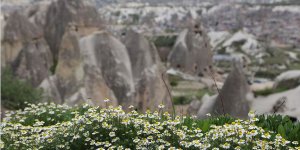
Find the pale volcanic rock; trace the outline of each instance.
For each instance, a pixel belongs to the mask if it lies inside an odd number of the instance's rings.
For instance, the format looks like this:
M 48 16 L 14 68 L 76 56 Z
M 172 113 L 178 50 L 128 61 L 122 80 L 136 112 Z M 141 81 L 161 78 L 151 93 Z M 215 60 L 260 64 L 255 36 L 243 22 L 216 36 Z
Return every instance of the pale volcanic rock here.
M 34 39 L 39 36 L 40 32 L 36 26 L 34 24 L 30 23 L 28 19 L 23 15 L 19 12 L 16 11 L 9 15 L 9 16 L 6 21 L 6 24 L 3 31 L 3 37 L 1 43 L 2 43 L 1 56 L 1 62 L 3 67 L 9 63 L 13 63 L 16 59 L 24 46 L 25 45 L 30 42 Z
M 82 36 L 87 35 L 94 32 L 98 30 L 102 27 L 102 22 L 96 9 L 88 4 L 81 0 L 60 0 L 52 3 L 47 10 L 46 14 L 45 21 L 44 31 L 45 37 L 54 56 L 54 58 L 57 58 L 59 52 L 58 51 L 59 47 L 61 44 L 63 36 L 69 27 L 73 28 Z
M 300 86 L 299 86 L 295 88 L 287 91 L 282 92 L 269 95 L 265 97 L 259 97 L 254 100 L 251 106 L 251 109 L 255 111 L 258 114 L 271 114 L 271 116 L 274 112 L 278 114 L 284 115 L 288 115 L 294 117 L 296 117 L 299 121 L 300 117 L 300 110 L 298 106 L 300 105 L 299 96 L 300 98 Z
M 117 99 L 118 103 L 126 107 L 134 103 L 133 98 L 135 90 L 134 88 L 134 84 L 130 60 L 125 46 L 118 40 L 110 34 L 106 32 L 97 32 L 93 34 L 85 37 L 81 39 L 80 44 L 82 44 L 82 52 L 85 58 L 84 57 L 85 66 L 89 66 L 97 68 L 102 72 L 99 76 L 102 76 L 106 84 L 113 92 Z M 88 47 L 84 47 L 85 44 Z M 97 86 L 100 88 L 102 86 Z
M 162 103 L 166 106 L 167 110 L 171 108 L 171 103 L 166 86 L 163 82 L 162 78 L 162 74 L 166 72 L 166 70 L 161 62 L 161 61 L 156 48 L 153 43 L 149 42 L 144 36 L 132 30 L 128 30 L 126 34 L 124 42 L 128 51 L 129 56 L 131 63 L 135 85 L 136 93 L 137 94 L 136 99 L 138 107 L 139 108 L 144 111 L 148 109 L 157 110 L 158 105 Z M 167 84 L 169 86 L 167 78 L 165 79 Z
M 202 97 L 200 107 L 198 104 L 199 108 L 198 106 L 199 110 L 197 112 L 197 117 L 201 119 L 209 117 L 209 116 L 206 115 L 209 114 L 213 111 L 213 107 L 216 102 L 217 96 L 219 95 L 216 95 L 210 96 L 206 94 L 207 95 L 205 95 Z
M 57 75 L 58 84 L 58 88 L 60 92 L 62 98 L 65 99 L 69 97 L 75 93 L 79 88 L 82 84 L 82 82 L 84 75 L 80 50 L 79 41 L 79 36 L 77 32 L 73 31 L 69 31 L 67 32 L 66 32 L 62 39 L 62 43 L 59 50 L 58 61 L 57 68 L 56 66 L 55 73 L 56 77 Z
M 233 68 L 231 72 L 228 76 L 219 94 L 214 96 L 208 97 L 210 96 L 204 96 L 202 102 L 202 104 L 198 112 L 198 118 L 203 118 L 207 117 L 206 114 L 209 113 L 213 115 L 219 115 L 228 114 L 234 117 L 241 118 L 246 118 L 248 115 L 249 110 L 250 112 L 250 101 L 254 99 L 249 85 L 248 84 L 244 71 L 240 62 L 236 61 L 235 61 L 233 65 Z
M 275 88 L 293 88 L 298 86 L 299 84 L 300 86 L 300 70 L 291 70 L 284 72 L 280 74 L 280 75 L 276 77 L 274 85 Z
M 4 28 L 4 33 L 2 41 L 1 58 L 2 67 L 11 67 L 15 74 L 19 77 L 28 80 L 35 86 L 39 85 L 43 80 L 43 79 L 47 77 L 49 73 L 49 69 L 53 63 L 52 55 L 50 50 L 46 42 L 42 36 L 42 31 L 38 27 L 33 24 L 21 13 L 16 11 L 14 12 L 8 17 L 6 25 Z
M 234 117 L 242 118 L 246 118 L 248 115 L 249 110 L 250 112 L 249 101 L 253 99 L 253 95 L 248 84 L 244 71 L 240 62 L 234 62 L 232 71 L 231 72 L 227 78 L 216 100 L 216 102 L 213 107 L 213 114 L 219 115 L 224 114 L 222 113 L 228 114 Z
M 194 31 L 191 29 L 186 29 L 181 32 L 178 36 L 175 44 L 172 51 L 170 53 L 168 57 L 168 62 L 170 66 L 170 67 L 178 69 L 182 71 L 182 72 L 189 73 L 189 74 L 202 76 L 207 74 L 208 69 L 212 67 L 212 53 L 208 38 L 204 31 L 200 28 Z
M 62 104 L 64 100 L 63 100 L 59 91 L 57 87 L 58 81 L 57 83 L 57 78 L 54 74 L 53 76 L 48 77 L 42 81 L 40 85 L 38 87 L 42 89 L 43 89 L 43 93 L 44 101 L 46 101 L 50 100 L 55 103 L 60 104 Z

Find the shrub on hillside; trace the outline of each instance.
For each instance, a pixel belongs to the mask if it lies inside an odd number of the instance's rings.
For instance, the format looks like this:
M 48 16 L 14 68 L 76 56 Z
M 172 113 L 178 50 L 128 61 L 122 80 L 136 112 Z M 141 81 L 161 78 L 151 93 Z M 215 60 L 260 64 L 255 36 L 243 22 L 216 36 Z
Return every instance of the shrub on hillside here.
M 260 115 L 262 116 L 258 116 L 259 121 L 255 123 L 259 126 L 267 130 L 274 131 L 275 131 L 281 135 L 284 138 L 288 140 L 296 141 L 300 141 L 300 124 L 299 122 L 295 124 L 288 116 L 274 115 L 264 116 L 266 115 Z
M 176 38 L 178 37 L 174 36 L 158 36 L 154 41 L 155 46 L 158 47 L 173 47 L 176 41 Z
M 125 113 L 120 106 L 116 108 L 110 107 L 102 109 L 98 107 L 91 107 L 87 105 L 80 107 L 72 108 L 65 106 L 50 104 L 41 104 L 37 105 L 31 105 L 23 111 L 10 112 L 4 120 L 1 127 L 2 134 L 1 139 L 1 147 L 5 149 L 97 149 L 173 149 L 177 148 L 186 149 L 285 149 L 296 149 L 299 145 L 297 141 L 288 141 L 274 131 L 268 131 L 254 124 L 259 121 L 251 112 L 249 120 L 236 120 L 230 117 L 225 116 L 203 120 L 196 120 L 190 117 L 178 116 L 173 119 L 169 113 L 163 113 L 163 105 L 160 105 L 158 111 L 152 113 L 148 111 L 144 114 L 140 114 L 133 110 L 131 112 Z
M 183 105 L 188 104 L 192 101 L 192 97 L 187 96 L 183 95 L 184 96 L 175 96 L 172 98 L 173 100 L 174 105 Z
M 37 103 L 41 100 L 42 96 L 42 90 L 38 89 L 36 89 L 33 87 L 28 83 L 17 78 L 13 76 L 11 69 L 5 69 L 2 71 L 1 78 L 1 105 L 9 109 L 23 109 L 28 105 L 25 103 Z
M 257 96 L 267 96 L 271 94 L 283 92 L 289 90 L 288 88 L 265 88 L 267 89 L 256 91 L 254 91 L 254 95 Z
M 172 87 L 176 87 L 178 84 L 181 79 L 182 81 L 182 78 L 178 76 L 174 75 L 169 75 L 168 78 L 170 82 L 170 84 Z

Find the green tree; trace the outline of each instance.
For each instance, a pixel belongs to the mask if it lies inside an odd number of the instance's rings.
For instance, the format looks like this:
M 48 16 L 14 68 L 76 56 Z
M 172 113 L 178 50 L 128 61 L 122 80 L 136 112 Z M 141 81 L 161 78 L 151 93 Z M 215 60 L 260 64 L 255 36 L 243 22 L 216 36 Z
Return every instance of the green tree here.
M 42 91 L 43 90 L 34 88 L 31 84 L 25 81 L 23 81 L 15 77 L 14 76 L 12 71 L 8 68 L 2 70 L 1 77 L 1 97 L 2 103 L 1 105 L 9 109 L 24 109 L 27 105 L 27 103 L 39 103 L 42 98 Z

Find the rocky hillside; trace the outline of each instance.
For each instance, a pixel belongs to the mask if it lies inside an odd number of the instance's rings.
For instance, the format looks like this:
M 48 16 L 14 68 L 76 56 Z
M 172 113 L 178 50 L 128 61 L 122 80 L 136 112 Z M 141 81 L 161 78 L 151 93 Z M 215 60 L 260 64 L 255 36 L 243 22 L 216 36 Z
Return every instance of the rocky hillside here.
M 61 0 L 50 3 L 41 3 L 25 9 L 19 9 L 8 14 L 4 18 L 5 24 L 3 28 L 2 47 L 1 51 L 2 61 L 2 69 L 11 67 L 15 76 L 28 81 L 35 87 L 44 89 L 45 98 L 58 103 L 72 105 L 79 104 L 84 102 L 94 105 L 104 106 L 103 99 L 108 98 L 114 106 L 122 105 L 125 109 L 132 105 L 141 110 L 151 109 L 163 102 L 169 108 L 170 100 L 165 85 L 162 80 L 161 76 L 166 70 L 162 64 L 155 46 L 151 42 L 138 32 L 131 30 L 126 33 L 125 37 L 116 37 L 105 30 L 105 25 L 97 11 L 94 7 L 80 0 Z M 167 83 L 169 79 L 165 79 Z
M 1 69 L 11 68 L 14 76 L 27 81 L 34 87 L 43 89 L 44 101 L 51 101 L 61 104 L 74 105 L 84 103 L 97 106 L 105 106 L 103 99 L 110 98 L 110 103 L 115 106 L 120 105 L 125 109 L 132 105 L 139 110 L 155 109 L 162 102 L 170 111 L 171 105 L 171 97 L 179 113 L 188 113 L 203 118 L 208 113 L 215 115 L 226 113 L 236 117 L 243 118 L 250 109 L 256 110 L 260 113 L 280 113 L 300 118 L 299 108 L 295 107 L 299 92 L 300 49 L 299 6 L 293 2 L 273 1 L 250 1 L 232 0 L 222 4 L 222 0 L 208 1 L 196 1 L 192 0 L 184 1 L 147 1 L 124 3 L 130 1 L 66 0 L 44 1 L 4 1 L 1 16 Z
M 104 19 L 119 28 L 125 25 L 130 25 L 135 26 L 147 34 L 168 34 L 172 32 L 179 33 L 184 28 L 194 23 L 197 19 L 201 18 L 201 21 L 208 32 L 223 31 L 228 31 L 233 33 L 239 30 L 245 30 L 259 39 L 259 40 L 268 45 L 286 47 L 294 47 L 299 48 L 300 33 L 299 28 L 299 14 L 300 6 L 291 2 L 282 3 L 278 2 L 274 3 L 270 1 L 263 3 L 253 1 L 251 4 L 243 2 L 237 1 L 231 3 L 227 1 L 225 2 L 221 1 L 217 3 L 202 2 L 192 3 L 193 2 L 180 3 L 180 5 L 176 5 L 176 2 L 168 5 L 162 5 L 154 6 L 141 3 L 135 3 L 107 5 L 99 10 L 103 16 Z M 277 30 L 279 27 L 281 30 Z

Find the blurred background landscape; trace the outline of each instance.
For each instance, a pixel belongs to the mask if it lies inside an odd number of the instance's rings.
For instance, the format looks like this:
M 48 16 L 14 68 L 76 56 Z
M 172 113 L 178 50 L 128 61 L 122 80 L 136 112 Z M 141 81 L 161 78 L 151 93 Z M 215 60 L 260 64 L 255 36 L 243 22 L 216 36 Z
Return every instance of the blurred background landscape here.
M 178 113 L 198 116 L 203 119 L 207 113 L 218 115 L 225 113 L 242 118 L 246 117 L 249 110 L 253 110 L 260 114 L 271 114 L 275 113 L 287 115 L 300 119 L 300 1 L 296 0 L 142 0 L 136 1 L 128 0 L 1 0 L 1 107 L 2 113 L 7 110 L 23 109 L 28 103 L 51 102 L 73 106 L 77 104 L 86 103 L 97 106 L 105 106 L 104 99 L 108 98 L 113 106 L 122 105 L 125 109 L 132 105 L 140 111 L 156 109 L 158 105 L 162 103 L 170 110 L 172 106 L 171 99 Z

